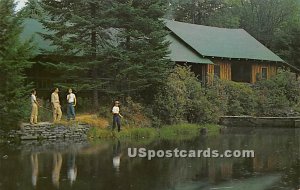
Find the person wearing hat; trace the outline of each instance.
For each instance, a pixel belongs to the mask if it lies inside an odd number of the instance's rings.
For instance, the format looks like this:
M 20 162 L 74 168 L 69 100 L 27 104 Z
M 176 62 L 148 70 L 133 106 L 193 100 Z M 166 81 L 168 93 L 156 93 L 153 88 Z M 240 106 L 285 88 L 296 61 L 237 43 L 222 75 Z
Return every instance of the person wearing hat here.
M 119 105 L 120 105 L 119 101 L 115 101 L 114 107 L 112 108 L 113 120 L 113 125 L 112 130 L 114 130 L 117 124 L 118 128 L 118 132 L 120 132 L 121 128 L 121 118 L 122 118 L 124 117 L 120 114 L 120 110 Z
M 32 110 L 31 112 L 30 123 L 31 125 L 39 123 L 37 121 L 38 115 L 38 111 L 39 103 L 37 101 L 36 94 L 36 90 L 32 90 L 31 97 Z
M 51 102 L 53 110 L 53 122 L 59 122 L 61 120 L 62 114 L 60 102 L 59 97 L 59 90 L 60 89 L 56 88 L 55 89 L 51 96 Z

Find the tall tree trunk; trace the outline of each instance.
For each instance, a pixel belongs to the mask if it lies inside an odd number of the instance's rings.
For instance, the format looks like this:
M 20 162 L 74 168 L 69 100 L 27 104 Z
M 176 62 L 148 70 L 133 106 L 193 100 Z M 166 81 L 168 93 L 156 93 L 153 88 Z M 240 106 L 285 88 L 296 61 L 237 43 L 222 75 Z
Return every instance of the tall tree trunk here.
M 97 39 L 96 34 L 97 36 L 96 29 L 97 28 L 93 28 L 91 33 L 91 37 L 92 55 L 92 59 L 95 61 L 97 58 Z M 99 109 L 99 93 L 97 88 L 96 87 L 93 91 L 93 101 L 94 109 L 97 110 Z M 92 21 L 94 24 L 94 20 L 96 16 L 96 7 L 95 3 L 90 3 L 91 9 L 91 15 Z M 92 77 L 96 82 L 98 79 L 98 69 L 96 65 L 95 65 L 92 71 Z

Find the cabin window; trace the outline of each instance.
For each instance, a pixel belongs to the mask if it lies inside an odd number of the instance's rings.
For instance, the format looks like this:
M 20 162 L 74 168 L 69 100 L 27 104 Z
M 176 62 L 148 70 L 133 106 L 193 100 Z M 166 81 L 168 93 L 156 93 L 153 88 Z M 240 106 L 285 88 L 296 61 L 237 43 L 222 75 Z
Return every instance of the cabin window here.
M 265 67 L 263 67 L 261 71 L 261 75 L 262 79 L 267 79 L 267 75 L 268 69 Z
M 214 67 L 214 76 L 220 78 L 220 65 L 219 64 L 215 64 Z

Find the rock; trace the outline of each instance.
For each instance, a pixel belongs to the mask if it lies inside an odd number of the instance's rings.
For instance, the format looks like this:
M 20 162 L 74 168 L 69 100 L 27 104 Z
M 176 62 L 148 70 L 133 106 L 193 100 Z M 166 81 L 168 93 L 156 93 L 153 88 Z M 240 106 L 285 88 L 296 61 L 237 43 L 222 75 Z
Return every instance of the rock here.
M 38 138 L 38 136 L 21 136 L 21 140 L 37 140 Z
M 200 131 L 201 136 L 202 135 L 206 135 L 208 131 L 207 128 L 201 128 Z
M 4 136 L 14 138 L 18 137 L 22 140 L 28 140 L 47 139 L 51 140 L 69 138 L 79 139 L 86 138 L 86 135 L 90 128 L 89 126 L 85 125 L 71 127 L 59 126 L 53 126 L 52 124 L 48 123 L 39 123 L 39 124 L 32 126 L 28 124 L 22 124 L 22 126 L 20 130 L 12 130 Z

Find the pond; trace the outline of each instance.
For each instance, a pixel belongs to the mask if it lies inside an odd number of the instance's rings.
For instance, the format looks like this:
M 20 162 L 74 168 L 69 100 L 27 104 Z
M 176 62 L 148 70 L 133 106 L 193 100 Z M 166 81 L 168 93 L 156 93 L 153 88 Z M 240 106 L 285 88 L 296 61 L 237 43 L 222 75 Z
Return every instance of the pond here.
M 45 190 L 60 189 L 66 190 L 70 189 L 137 190 L 173 190 L 228 189 L 259 190 L 300 189 L 300 129 L 265 129 L 243 128 L 231 128 L 217 136 L 203 136 L 190 140 L 165 141 L 159 139 L 151 143 L 144 141 L 130 141 L 120 140 L 92 142 L 82 141 L 47 141 L 43 142 L 25 141 L 19 144 L 2 143 L 0 150 L 0 190 L 19 190 L 41 189 Z M 130 158 L 127 152 L 128 148 L 137 148 L 139 147 L 157 150 L 165 150 L 177 148 L 184 150 L 203 150 L 209 148 L 221 151 L 246 149 L 255 151 L 255 158 L 155 158 L 150 161 L 144 158 Z

